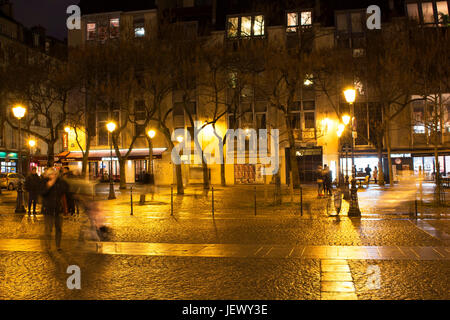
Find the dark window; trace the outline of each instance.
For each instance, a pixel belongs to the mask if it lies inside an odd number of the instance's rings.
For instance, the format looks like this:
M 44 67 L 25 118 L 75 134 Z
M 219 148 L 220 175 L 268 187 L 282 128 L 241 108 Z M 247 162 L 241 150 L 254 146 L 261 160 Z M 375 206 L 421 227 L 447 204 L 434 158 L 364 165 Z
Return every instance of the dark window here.
M 146 119 L 146 112 L 145 101 L 143 100 L 136 100 L 135 103 L 135 120 L 138 121 L 142 121 Z
M 356 145 L 368 145 L 368 125 L 367 104 L 365 103 L 355 103 L 354 106 L 354 111 L 356 122 L 357 137 L 355 141 Z
M 308 129 L 314 129 L 315 127 L 315 113 L 313 112 L 306 112 L 304 113 L 305 123 L 305 128 Z

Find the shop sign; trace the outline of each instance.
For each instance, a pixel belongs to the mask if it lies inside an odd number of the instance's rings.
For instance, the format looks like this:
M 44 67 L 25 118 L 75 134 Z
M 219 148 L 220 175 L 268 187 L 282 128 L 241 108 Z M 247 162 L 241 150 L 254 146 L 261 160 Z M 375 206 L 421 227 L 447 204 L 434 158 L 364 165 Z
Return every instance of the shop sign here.
M 68 143 L 69 145 L 68 137 L 68 133 L 63 133 L 63 147 L 64 149 L 68 149 Z

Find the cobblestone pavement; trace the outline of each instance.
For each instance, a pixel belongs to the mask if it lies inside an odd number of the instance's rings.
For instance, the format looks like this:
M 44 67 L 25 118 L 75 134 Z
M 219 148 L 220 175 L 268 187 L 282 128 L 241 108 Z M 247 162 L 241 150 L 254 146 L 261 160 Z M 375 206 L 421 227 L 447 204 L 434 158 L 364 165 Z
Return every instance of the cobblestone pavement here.
M 430 198 L 429 185 L 423 188 L 424 205 L 418 220 L 410 216 L 416 195 L 408 186 L 388 189 L 372 186 L 359 192 L 362 219 L 351 219 L 346 216 L 346 202 L 339 218 L 327 215 L 328 199 L 317 197 L 314 186 L 303 188 L 303 216 L 300 210 L 300 195 L 297 190 L 292 196 L 287 189 L 283 188 L 283 203 L 280 207 L 273 204 L 273 186 L 257 188 L 257 215 L 254 214 L 254 187 L 216 188 L 215 193 L 215 214 L 213 219 L 211 212 L 211 193 L 205 194 L 198 188 L 187 189 L 186 196 L 174 196 L 174 216 L 170 215 L 170 189 L 161 187 L 154 200 L 139 207 L 139 189 L 134 195 L 134 216 L 130 215 L 130 191 L 117 192 L 118 200 L 106 201 L 105 185 L 97 188 L 97 201 L 112 231 L 109 241 L 126 242 L 130 248 L 137 248 L 142 243 L 157 244 L 261 246 L 274 249 L 264 258 L 223 255 L 218 257 L 172 255 L 154 256 L 132 254 L 97 254 L 84 251 L 74 246 L 61 252 L 47 252 L 0 250 L 0 299 L 314 299 L 339 297 L 334 290 L 353 288 L 352 295 L 341 294 L 340 298 L 361 299 L 449 299 L 449 260 L 424 259 L 416 260 L 412 254 L 410 260 L 393 256 L 392 260 L 371 260 L 349 255 L 341 265 L 349 268 L 346 275 L 327 273 L 322 255 L 285 258 L 276 257 L 276 250 L 299 246 L 331 246 L 333 251 L 338 246 L 349 246 L 356 250 L 362 246 L 413 248 L 419 252 L 421 247 L 449 249 L 449 213 L 446 207 L 436 208 L 425 205 Z M 30 217 L 13 214 L 15 205 L 15 192 L 4 192 L 0 197 L 0 243 L 5 239 L 38 239 L 42 236 L 43 226 L 42 216 Z M 64 218 L 63 237 L 65 244 L 77 240 L 81 233 L 84 240 L 92 240 L 87 234 L 88 219 L 82 214 L 78 217 Z M 66 286 L 66 267 L 73 264 L 80 266 L 82 273 L 82 290 L 68 290 Z M 379 278 L 380 286 L 375 289 L 368 282 L 375 271 Z M 328 278 L 337 283 L 330 289 L 329 284 L 322 285 Z

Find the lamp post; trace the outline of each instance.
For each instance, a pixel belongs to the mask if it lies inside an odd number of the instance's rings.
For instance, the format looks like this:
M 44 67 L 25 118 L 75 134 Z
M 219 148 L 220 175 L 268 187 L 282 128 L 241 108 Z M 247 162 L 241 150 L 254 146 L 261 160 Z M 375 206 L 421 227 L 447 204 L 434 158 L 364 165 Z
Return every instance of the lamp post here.
M 20 105 L 15 105 L 12 110 L 14 115 L 18 120 L 19 125 L 18 126 L 18 136 L 19 134 L 18 151 L 19 157 L 18 164 L 18 173 L 22 175 L 22 158 L 21 147 L 22 149 L 21 142 L 21 119 L 25 116 L 26 112 L 26 108 Z M 23 204 L 23 193 L 22 180 L 19 178 L 17 189 L 17 194 L 16 207 L 15 212 L 18 213 L 25 213 L 26 211 Z
M 153 151 L 152 140 L 156 135 L 156 134 L 155 130 L 151 129 L 147 132 L 148 137 L 149 151 L 149 167 L 148 172 L 151 174 L 153 174 L 153 168 L 152 164 L 153 156 Z
M 348 214 L 349 217 L 360 217 L 361 213 L 359 208 L 357 191 L 356 184 L 355 176 L 356 176 L 354 161 L 354 134 L 353 121 L 352 124 L 352 131 L 351 129 L 352 134 L 351 138 L 352 160 L 352 182 L 351 191 L 350 206 Z M 344 95 L 347 102 L 351 106 L 354 102 L 356 98 L 356 93 L 355 89 L 348 89 L 344 91 Z M 350 122 L 350 118 L 347 118 L 348 122 Z M 352 120 L 354 121 L 354 117 Z
M 107 129 L 110 134 L 110 141 L 111 139 L 110 146 L 110 167 L 109 178 L 110 186 L 108 200 L 111 200 L 116 199 L 114 188 L 114 182 L 112 178 L 112 160 L 113 162 L 112 151 L 113 142 L 112 135 L 116 128 L 116 126 L 115 122 L 110 121 L 112 122 L 107 123 Z
M 31 163 L 32 151 L 33 149 L 36 145 L 36 141 L 34 139 L 30 139 L 28 142 L 29 148 L 30 146 L 29 157 L 29 162 L 28 166 L 30 169 Z

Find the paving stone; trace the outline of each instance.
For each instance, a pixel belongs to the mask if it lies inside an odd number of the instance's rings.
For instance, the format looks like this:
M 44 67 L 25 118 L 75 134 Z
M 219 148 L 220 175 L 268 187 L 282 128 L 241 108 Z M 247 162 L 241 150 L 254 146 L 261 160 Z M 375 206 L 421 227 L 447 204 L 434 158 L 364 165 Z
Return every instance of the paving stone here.
M 349 281 L 322 281 L 321 284 L 321 291 L 324 292 L 355 292 L 355 288 L 353 282 Z
M 321 295 L 321 300 L 358 300 L 358 298 L 356 294 L 355 293 L 347 292 L 322 292 Z
M 353 281 L 352 276 L 350 272 L 322 272 L 321 275 L 321 281 Z
M 323 265 L 322 263 L 321 267 L 321 271 L 324 272 L 350 272 L 350 269 L 348 265 Z

